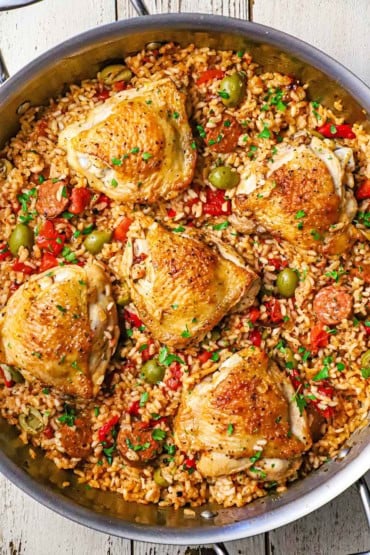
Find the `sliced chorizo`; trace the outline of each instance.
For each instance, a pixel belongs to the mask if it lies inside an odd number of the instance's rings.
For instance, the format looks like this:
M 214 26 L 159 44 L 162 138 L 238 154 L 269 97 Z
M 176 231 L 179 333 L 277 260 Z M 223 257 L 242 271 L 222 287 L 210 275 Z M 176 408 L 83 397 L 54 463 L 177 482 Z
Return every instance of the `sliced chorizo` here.
M 92 438 L 91 426 L 88 420 L 83 418 L 76 418 L 73 428 L 65 424 L 59 429 L 61 443 L 64 450 L 71 458 L 84 458 L 88 457 L 92 450 L 91 444 Z
M 162 451 L 162 442 L 153 439 L 153 430 L 148 423 L 136 422 L 129 425 L 124 423 L 121 427 L 117 437 L 117 447 L 121 455 L 126 459 L 128 463 L 134 466 L 137 465 L 145 464 L 157 457 Z
M 206 144 L 211 147 L 212 150 L 219 153 L 228 153 L 233 151 L 237 147 L 239 136 L 242 134 L 243 130 L 241 126 L 236 119 L 230 116 L 225 116 L 222 121 L 213 128 L 207 130 Z
M 69 204 L 69 200 L 66 187 L 66 182 L 62 180 L 55 182 L 49 179 L 43 182 L 38 188 L 38 195 L 36 203 L 36 209 L 38 213 L 46 218 L 55 218 L 65 210 Z
M 334 325 L 339 323 L 350 316 L 352 309 L 353 301 L 352 297 L 344 287 L 328 286 L 320 290 L 316 295 L 313 304 L 313 309 L 318 319 L 325 324 L 330 325 Z

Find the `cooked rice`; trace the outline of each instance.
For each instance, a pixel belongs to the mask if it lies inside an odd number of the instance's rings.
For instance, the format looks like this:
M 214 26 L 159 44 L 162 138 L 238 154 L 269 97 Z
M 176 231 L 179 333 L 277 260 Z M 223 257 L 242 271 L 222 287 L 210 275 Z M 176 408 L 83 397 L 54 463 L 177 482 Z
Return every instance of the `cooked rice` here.
M 368 337 L 360 321 L 369 317 L 370 288 L 350 271 L 369 261 L 369 242 L 358 242 L 350 253 L 328 259 L 313 251 L 299 252 L 290 244 L 275 239 L 252 228 L 246 233 L 238 232 L 231 217 L 227 229 L 212 231 L 234 247 L 262 277 L 265 294 L 276 294 L 276 271 L 270 259 L 278 258 L 289 261 L 289 266 L 299 272 L 300 280 L 295 299 L 279 299 L 284 321 L 280 326 L 271 326 L 267 312 L 261 303 L 262 348 L 276 355 L 276 347 L 282 339 L 292 348 L 302 381 L 310 383 L 305 395 L 315 395 L 320 411 L 333 406 L 335 416 L 322 422 L 321 436 L 306 455 L 299 476 L 306 474 L 337 454 L 352 432 L 365 425 L 369 409 L 369 382 L 361 374 L 361 355 L 369 348 Z M 162 221 L 185 224 L 191 220 L 197 228 L 224 222 L 226 217 L 213 218 L 202 214 L 203 188 L 210 168 L 219 160 L 238 169 L 241 173 L 252 166 L 259 171 L 273 155 L 277 135 L 282 135 L 285 142 L 296 145 L 308 142 L 308 132 L 325 122 L 329 116 L 337 125 L 342 122 L 341 116 L 320 105 L 315 109 L 309 100 L 307 88 L 289 76 L 276 73 L 262 73 L 247 53 L 242 56 L 230 51 L 219 51 L 191 46 L 183 49 L 168 43 L 157 52 L 143 51 L 124 60 L 134 74 L 132 81 L 134 87 L 168 76 L 187 94 L 192 106 L 191 120 L 197 137 L 196 124 L 211 129 L 226 113 L 236 117 L 245 130 L 234 153 L 220 154 L 198 143 L 199 159 L 192 187 L 172 201 L 155 206 L 135 207 Z M 162 456 L 159 463 L 141 468 L 129 467 L 116 451 L 110 461 L 104 453 L 97 432 L 112 416 L 117 415 L 129 424 L 132 419 L 127 409 L 147 391 L 149 400 L 138 409 L 141 419 L 149 422 L 153 413 L 171 418 L 176 415 L 182 389 L 172 390 L 166 385 L 172 371 L 167 368 L 163 383 L 148 385 L 139 377 L 142 360 L 141 346 L 148 343 L 149 333 L 133 327 L 132 336 L 122 343 L 109 368 L 111 383 L 105 385 L 96 399 L 88 404 L 76 401 L 77 411 L 89 411 L 93 433 L 93 453 L 86 460 L 74 459 L 66 455 L 60 440 L 60 423 L 58 419 L 64 411 L 64 398 L 55 391 L 46 389 L 38 382 L 15 384 L 12 388 L 0 387 L 1 414 L 12 424 L 18 426 L 18 416 L 32 406 L 42 413 L 45 425 L 52 428 L 54 435 L 49 439 L 43 434 L 32 436 L 21 430 L 21 439 L 41 448 L 58 467 L 73 469 L 80 481 L 94 488 L 119 492 L 125 500 L 179 507 L 214 501 L 225 506 L 241 506 L 269 492 L 268 485 L 251 478 L 244 472 L 225 477 L 205 480 L 197 470 L 191 473 L 183 467 L 187 455 L 177 451 L 173 456 Z M 15 165 L 0 189 L 0 241 L 6 242 L 17 221 L 18 194 L 37 185 L 35 177 L 50 169 L 50 179 L 68 177 L 72 186 L 86 186 L 86 180 L 69 168 L 64 150 L 58 147 L 58 134 L 70 123 L 83 120 L 91 108 L 104 101 L 98 98 L 103 86 L 95 79 L 72 85 L 64 96 L 51 100 L 47 107 L 32 107 L 23 115 L 19 132 L 7 145 L 2 154 Z M 333 281 L 326 273 L 341 270 L 340 282 L 349 288 L 353 296 L 355 318 L 340 323 L 326 348 L 306 360 L 302 348 L 308 348 L 310 330 L 313 324 L 312 301 L 317 290 Z M 209 360 L 202 365 L 196 355 L 202 350 L 218 351 L 221 362 L 236 351 L 250 344 L 247 314 L 234 314 L 224 319 L 218 329 L 219 333 L 209 333 L 198 348 L 188 348 L 181 355 L 188 361 L 182 380 L 193 384 L 216 369 L 220 363 Z M 209 68 L 244 71 L 248 80 L 246 99 L 238 109 L 225 109 L 217 94 L 217 80 L 196 87 L 195 80 Z M 99 229 L 114 229 L 123 214 L 131 214 L 127 206 L 114 202 L 108 204 L 96 194 L 94 208 L 69 221 L 72 231 L 82 230 L 92 223 Z M 359 125 L 355 125 L 356 139 L 347 142 L 353 148 L 356 162 L 355 185 L 364 176 L 370 177 L 370 138 Z M 112 241 L 95 257 L 104 263 L 109 273 L 116 300 L 124 293 L 119 279 L 118 266 L 122 251 L 121 243 Z M 0 303 L 3 308 L 14 289 L 29 278 L 23 273 L 12 270 L 13 259 L 1 261 Z M 261 110 L 267 90 L 279 88 L 290 91 L 288 107 L 285 111 Z M 311 379 L 322 366 L 323 358 L 331 356 L 329 384 L 334 388 L 334 397 L 326 396 Z M 37 270 L 42 253 L 36 244 L 30 254 L 24 247 L 19 251 L 19 260 Z M 84 249 L 82 235 L 72 240 L 71 246 L 80 262 L 94 258 Z M 162 488 L 154 481 L 154 472 L 158 464 L 170 486 Z M 256 138 L 267 122 L 274 135 L 269 139 Z M 159 352 L 160 344 L 154 340 L 149 349 L 152 356 Z M 42 222 L 36 214 L 30 224 L 33 228 Z M 275 484 L 275 491 L 284 492 L 286 483 Z M 360 211 L 369 211 L 369 201 L 363 201 Z M 35 210 L 35 198 L 30 198 L 29 211 Z M 177 213 L 173 219 L 167 215 L 170 208 Z M 337 363 L 344 363 L 345 370 L 338 372 Z M 250 144 L 257 144 L 258 148 L 251 155 Z M 196 203 L 186 202 L 199 197 Z

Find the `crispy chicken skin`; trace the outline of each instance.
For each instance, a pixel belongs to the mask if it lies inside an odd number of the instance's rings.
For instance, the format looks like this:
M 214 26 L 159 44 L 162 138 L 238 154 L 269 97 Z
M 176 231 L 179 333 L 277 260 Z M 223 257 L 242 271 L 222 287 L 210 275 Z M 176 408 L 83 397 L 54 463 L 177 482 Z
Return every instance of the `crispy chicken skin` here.
M 251 476 L 269 480 L 282 479 L 294 473 L 301 463 L 301 454 L 311 446 L 311 438 L 305 414 L 300 415 L 294 396 L 294 389 L 287 378 L 264 352 L 257 348 L 251 347 L 242 350 L 225 360 L 214 374 L 205 378 L 191 390 L 184 390 L 179 410 L 174 422 L 175 441 L 178 447 L 185 452 L 199 455 L 197 466 L 202 475 L 212 477 L 226 475 L 247 469 Z
M 69 126 L 60 134 L 60 145 L 67 150 L 68 163 L 75 170 L 86 177 L 91 187 L 115 200 L 127 203 L 144 202 L 152 203 L 163 199 L 167 200 L 173 198 L 189 185 L 193 177 L 196 158 L 196 152 L 191 146 L 193 139 L 185 108 L 185 95 L 179 91 L 171 80 L 166 78 L 137 89 L 133 88 L 120 92 L 92 110 L 83 124 L 76 123 Z
M 211 241 L 211 239 L 190 228 L 180 233 L 171 231 L 149 218 L 139 216 L 130 228 L 121 267 L 123 276 L 129 285 L 132 298 L 140 317 L 156 339 L 172 347 L 182 348 L 189 344 L 198 342 L 238 303 L 243 301 L 243 308 L 251 305 L 259 289 L 260 281 L 257 275 L 245 266 L 233 249 Z
M 343 148 L 333 152 L 323 141 L 313 137 L 310 146 L 302 145 L 295 148 L 289 147 L 282 150 L 276 156 L 274 162 L 271 166 L 264 184 L 255 187 L 249 195 L 244 194 L 243 185 L 238 188 L 236 204 L 239 211 L 249 210 L 257 222 L 274 235 L 278 236 L 303 249 L 312 249 L 332 254 L 338 254 L 350 248 L 356 237 L 355 228 L 350 224 L 356 212 L 356 202 L 351 192 L 344 189 L 343 183 L 346 173 L 353 160 L 351 148 Z
M 59 267 L 32 277 L 11 296 L 1 315 L 1 334 L 0 361 L 11 366 L 16 366 L 28 380 L 37 379 L 48 386 L 54 386 L 65 393 L 83 398 L 89 398 L 96 395 L 104 378 L 105 371 L 118 341 L 118 333 L 116 308 L 110 290 L 110 284 L 102 268 L 94 262 L 84 268 L 74 265 Z

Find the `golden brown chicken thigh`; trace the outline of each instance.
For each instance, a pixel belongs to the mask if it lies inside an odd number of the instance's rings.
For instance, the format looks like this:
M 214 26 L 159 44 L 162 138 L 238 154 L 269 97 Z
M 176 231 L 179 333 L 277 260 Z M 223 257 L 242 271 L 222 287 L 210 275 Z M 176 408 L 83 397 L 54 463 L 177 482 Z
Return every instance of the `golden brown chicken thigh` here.
M 283 148 L 274 158 L 264 183 L 260 185 L 256 184 L 251 190 L 243 182 L 237 191 L 236 206 L 241 211 L 248 210 L 260 225 L 273 234 L 284 239 L 300 248 L 319 250 L 332 254 L 343 252 L 352 245 L 356 237 L 355 228 L 350 224 L 356 212 L 357 206 L 352 193 L 344 188 L 345 173 L 353 168 L 353 158 L 351 149 L 343 148 L 332 151 L 324 142 L 314 137 L 309 146 L 303 145 L 295 148 L 291 147 Z
M 175 442 L 180 449 L 187 453 L 199 454 L 197 469 L 205 476 L 213 477 L 230 474 L 247 469 L 251 476 L 269 480 L 283 479 L 295 472 L 301 463 L 301 455 L 311 446 L 311 439 L 305 412 L 301 415 L 294 399 L 294 389 L 287 378 L 264 352 L 257 348 L 251 347 L 242 350 L 226 359 L 215 373 L 205 378 L 191 390 L 184 390 L 181 404 L 174 423 Z
M 139 89 L 132 88 L 121 92 L 108 99 L 104 104 L 93 109 L 84 123 L 76 123 L 69 126 L 60 134 L 60 145 L 67 150 L 68 162 L 73 169 L 86 177 L 91 187 L 105 194 L 115 200 L 129 203 L 140 202 L 155 202 L 161 199 L 172 199 L 190 183 L 193 177 L 197 151 L 191 147 L 193 140 L 185 108 L 185 95 L 179 91 L 171 80 L 167 78 L 149 84 Z
M 203 236 L 197 231 L 188 229 L 178 233 L 166 229 L 149 218 L 139 216 L 130 228 L 122 263 L 122 274 L 129 286 L 132 298 L 142 320 L 156 338 L 169 346 L 181 348 L 191 343 L 198 342 L 239 302 L 243 302 L 243 309 L 252 304 L 259 288 L 260 280 L 254 272 L 247 268 L 234 250 Z
M 116 308 L 111 294 L 109 281 L 102 268 L 98 264 L 94 263 L 83 268 L 76 265 L 55 268 L 50 271 L 32 277 L 11 296 L 1 315 L 0 329 L 1 333 L 0 361 L 11 366 L 17 366 L 26 379 L 31 380 L 35 378 L 47 385 L 54 386 L 65 393 L 85 398 L 91 397 L 97 393 L 103 381 L 105 372 L 118 340 L 118 333 Z

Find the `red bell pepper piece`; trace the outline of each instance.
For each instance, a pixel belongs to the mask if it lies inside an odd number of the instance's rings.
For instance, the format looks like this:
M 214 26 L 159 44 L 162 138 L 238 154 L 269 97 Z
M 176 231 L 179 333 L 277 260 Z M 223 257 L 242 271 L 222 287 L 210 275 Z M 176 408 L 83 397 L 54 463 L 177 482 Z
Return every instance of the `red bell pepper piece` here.
M 224 71 L 217 69 L 209 69 L 205 71 L 204 71 L 197 80 L 195 84 L 200 85 L 203 83 L 210 81 L 210 80 L 221 79 L 224 77 L 225 73 Z
M 335 124 L 328 122 L 316 130 L 326 138 L 341 138 L 352 139 L 356 138 L 356 136 L 352 129 L 352 127 L 348 124 L 335 125 Z
M 261 313 L 259 309 L 256 307 L 251 307 L 249 311 L 248 320 L 252 323 L 254 324 L 260 317 Z
M 21 272 L 27 275 L 30 275 L 34 273 L 35 271 L 35 269 L 21 262 L 17 259 L 12 266 L 12 270 L 19 272 Z
M 268 263 L 273 266 L 274 266 L 275 270 L 279 271 L 284 268 L 288 265 L 288 261 L 287 260 L 283 260 L 279 258 L 270 258 L 269 260 L 268 258 Z
M 180 363 L 176 362 L 173 362 L 170 367 L 171 376 L 166 382 L 167 387 L 173 391 L 177 391 L 181 386 L 182 381 L 181 380 L 182 376 L 182 372 Z
M 119 416 L 115 415 L 104 424 L 98 431 L 98 435 L 99 441 L 105 441 L 107 437 L 111 432 L 114 427 L 118 422 L 119 420 Z
M 55 256 L 47 252 L 45 253 L 44 253 L 42 257 L 41 262 L 39 269 L 39 273 L 41 273 L 50 269 L 54 267 L 58 266 L 58 262 Z
M 96 98 L 99 100 L 101 100 L 105 101 L 110 96 L 110 92 L 108 89 L 104 88 L 101 91 L 96 94 Z
M 128 413 L 132 416 L 137 416 L 139 415 L 140 401 L 138 400 L 132 403 L 128 409 Z
M 127 83 L 124 81 L 118 81 L 113 84 L 112 87 L 114 91 L 119 92 L 127 89 Z
M 325 348 L 328 344 L 329 340 L 329 336 L 328 332 L 324 328 L 324 324 L 320 322 L 320 323 L 314 325 L 311 330 L 310 339 L 311 346 L 313 351 L 317 352 L 319 348 Z
M 88 205 L 91 199 L 91 195 L 90 191 L 86 188 L 73 188 L 71 194 L 71 204 L 69 208 L 69 212 L 76 215 L 82 213 Z
M 0 261 L 3 261 L 11 257 L 12 256 L 7 245 L 4 242 L 1 246 L 0 244 Z
M 64 246 L 65 238 L 63 234 L 59 234 L 54 225 L 50 220 L 46 220 L 40 229 L 36 241 L 37 244 L 41 250 L 45 250 L 52 254 L 56 256 L 62 252 Z
M 302 387 L 302 383 L 300 375 L 297 369 L 292 369 L 290 373 L 290 379 L 295 390 L 295 391 L 299 391 Z
M 196 463 L 195 459 L 186 458 L 184 462 L 183 469 L 188 471 L 190 473 L 194 472 L 196 468 Z
M 226 199 L 225 198 L 225 190 L 218 190 L 214 191 L 207 187 L 206 196 L 206 201 L 203 205 L 203 209 L 204 213 L 212 216 L 231 215 L 231 201 Z
M 170 218 L 174 218 L 176 215 L 177 214 L 175 210 L 171 208 L 170 208 L 168 209 L 167 210 L 167 216 Z
M 125 320 L 131 325 L 136 327 L 140 327 L 144 324 L 143 323 L 138 316 L 134 313 L 127 310 L 125 310 L 124 313 Z
M 358 200 L 362 200 L 369 199 L 370 197 L 370 179 L 367 179 L 360 184 L 356 191 L 355 195 L 357 199 Z
M 269 318 L 269 320 L 273 323 L 280 323 L 283 319 L 281 308 L 279 301 L 275 298 L 271 298 L 270 300 L 265 302 L 265 304 Z
M 128 217 L 124 217 L 115 229 L 113 233 L 113 235 L 114 239 L 118 241 L 125 242 L 127 237 L 127 233 L 129 228 L 132 223 L 132 219 Z
M 48 439 L 52 439 L 54 436 L 54 431 L 52 427 L 51 426 L 47 426 L 44 430 L 43 432 L 44 436 Z
M 206 363 L 212 356 L 212 352 L 208 351 L 204 351 L 198 355 L 198 359 L 202 365 L 203 364 Z
M 368 323 L 363 323 L 363 328 L 368 336 L 369 334 L 370 336 L 370 325 L 366 324 Z
M 260 348 L 262 340 L 262 336 L 260 331 L 256 329 L 252 329 L 249 334 L 249 338 L 253 345 Z

